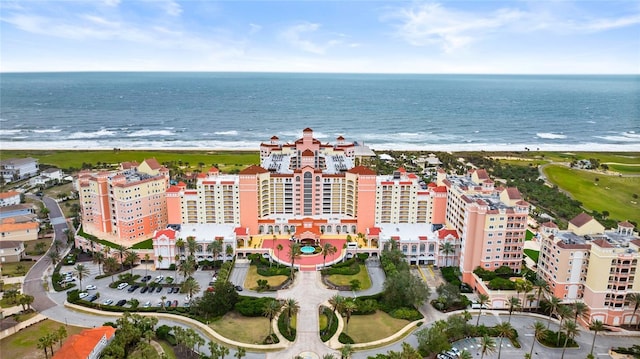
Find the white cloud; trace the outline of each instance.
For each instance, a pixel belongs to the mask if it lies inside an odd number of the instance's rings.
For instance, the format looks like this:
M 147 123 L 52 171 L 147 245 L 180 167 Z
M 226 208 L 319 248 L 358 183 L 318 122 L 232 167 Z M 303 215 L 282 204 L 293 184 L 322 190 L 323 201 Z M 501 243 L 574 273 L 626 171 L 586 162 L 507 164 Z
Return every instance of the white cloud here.
M 625 27 L 636 25 L 640 24 L 640 13 L 635 15 L 618 18 L 611 18 L 592 20 L 581 26 L 579 28 L 589 31 L 603 31 Z
M 429 3 L 398 9 L 387 15 L 384 19 L 398 20 L 397 35 L 414 46 L 438 45 L 448 52 L 465 46 L 472 42 L 479 36 L 489 31 L 494 31 L 519 20 L 525 15 L 521 11 L 509 9 L 500 9 L 490 14 L 480 15 L 448 9 L 438 3 Z
M 341 41 L 332 39 L 323 41 L 313 41 L 309 38 L 320 29 L 320 25 L 315 23 L 302 23 L 300 24 L 294 25 L 286 29 L 281 33 L 281 37 L 292 46 L 303 51 L 321 55 L 325 53 L 327 49 L 341 43 Z
M 250 30 L 250 34 L 254 34 L 260 32 L 262 30 L 262 26 L 261 26 L 257 24 L 251 23 L 249 24 Z
M 112 7 L 116 7 L 120 4 L 120 0 L 103 0 L 103 3 L 107 6 Z

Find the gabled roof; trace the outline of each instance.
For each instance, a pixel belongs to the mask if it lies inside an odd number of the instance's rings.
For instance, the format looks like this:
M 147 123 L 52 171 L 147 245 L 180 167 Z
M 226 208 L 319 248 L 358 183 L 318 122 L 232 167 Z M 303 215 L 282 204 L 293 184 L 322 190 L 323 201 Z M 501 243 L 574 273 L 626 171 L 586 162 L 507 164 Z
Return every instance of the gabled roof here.
M 21 195 L 20 194 L 20 193 L 16 191 L 10 191 L 8 192 L 4 192 L 0 193 L 0 199 L 4 199 L 13 197 Z
M 363 175 L 376 175 L 376 172 L 367 167 L 363 166 L 356 166 L 346 171 L 349 173 Z
M 634 225 L 627 221 L 622 221 L 624 222 L 619 222 L 618 225 L 619 227 L 630 228 L 634 228 Z
M 454 229 L 441 229 L 439 230 L 438 231 L 438 238 L 440 239 L 444 239 L 449 236 L 452 236 L 457 239 L 459 238 L 457 231 Z
M 259 166 L 255 165 L 252 165 L 239 172 L 240 175 L 249 175 L 256 174 L 267 173 L 269 172 L 265 169 Z
M 600 238 L 593 241 L 592 242 L 592 243 L 597 245 L 602 248 L 613 248 L 613 245 L 612 245 L 604 239 Z
M 138 167 L 138 164 L 139 165 L 137 161 L 131 161 L 129 162 L 122 162 L 121 164 L 121 168 L 125 170 L 127 170 L 133 168 Z
M 176 239 L 176 231 L 170 228 L 168 228 L 166 229 L 157 231 L 155 234 L 154 238 L 158 238 L 161 236 L 165 236 L 170 239 Z
M 593 217 L 584 212 L 581 213 L 569 221 L 572 224 L 577 227 L 581 227 L 592 220 L 593 220 Z
M 116 329 L 110 326 L 103 326 L 96 328 L 88 329 L 78 334 L 70 336 L 65 342 L 63 346 L 53 355 L 52 359 L 86 359 L 105 335 L 108 340 L 114 336 Z
M 314 131 L 310 128 L 308 127 L 304 129 L 303 132 L 310 132 Z
M 522 197 L 519 191 L 516 187 L 509 187 L 506 189 L 509 199 L 514 200 L 518 199 L 522 199 Z
M 235 234 L 238 235 L 247 235 L 248 233 L 247 228 L 245 227 L 236 227 L 234 230 Z
M 301 156 L 306 157 L 312 157 L 314 156 L 314 152 L 309 149 L 306 149 L 306 150 L 302 152 Z
M 181 188 L 178 186 L 173 185 L 175 186 L 170 186 L 166 191 L 166 193 L 176 193 L 181 191 Z
M 555 228 L 557 229 L 558 227 L 554 222 L 550 221 L 540 224 L 542 225 L 539 226 L 550 228 Z
M 378 236 L 380 234 L 381 230 L 379 227 L 372 227 L 368 228 L 368 234 L 372 236 Z
M 214 166 L 212 167 L 208 170 L 208 173 L 219 173 L 219 169 Z
M 158 161 L 154 158 L 150 158 L 152 159 L 145 159 L 144 162 L 153 170 L 160 169 L 158 168 L 162 167 Z

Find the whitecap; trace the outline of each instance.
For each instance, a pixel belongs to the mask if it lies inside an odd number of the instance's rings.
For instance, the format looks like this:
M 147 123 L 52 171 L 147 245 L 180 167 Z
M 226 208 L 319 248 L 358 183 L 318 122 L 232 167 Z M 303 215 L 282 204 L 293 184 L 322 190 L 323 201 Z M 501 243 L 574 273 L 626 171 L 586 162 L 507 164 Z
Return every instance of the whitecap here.
M 0 135 L 10 135 L 18 133 L 19 133 L 23 130 L 18 129 L 6 130 L 2 129 L 4 130 L 0 130 Z
M 238 131 L 232 130 L 228 131 L 220 131 L 214 132 L 214 134 L 219 135 L 232 136 L 236 136 L 238 135 Z
M 562 134 L 550 133 L 536 133 L 536 136 L 540 138 L 549 139 L 563 139 L 567 138 L 567 136 Z
M 640 141 L 640 136 L 636 137 L 632 136 L 627 136 L 628 134 L 626 135 L 624 134 L 620 136 L 616 135 L 598 136 L 594 136 L 595 138 L 599 138 L 607 141 L 618 142 L 636 142 Z
M 34 133 L 57 133 L 62 131 L 62 129 L 44 129 L 40 130 L 33 130 Z
M 103 129 L 101 129 L 101 130 L 93 132 L 76 132 L 72 134 L 67 138 L 72 139 L 79 139 L 98 138 L 103 137 L 114 136 L 115 132 L 109 130 Z
M 165 130 L 140 130 L 128 134 L 125 136 L 130 137 L 139 137 L 158 136 L 173 136 L 174 132 L 173 131 Z

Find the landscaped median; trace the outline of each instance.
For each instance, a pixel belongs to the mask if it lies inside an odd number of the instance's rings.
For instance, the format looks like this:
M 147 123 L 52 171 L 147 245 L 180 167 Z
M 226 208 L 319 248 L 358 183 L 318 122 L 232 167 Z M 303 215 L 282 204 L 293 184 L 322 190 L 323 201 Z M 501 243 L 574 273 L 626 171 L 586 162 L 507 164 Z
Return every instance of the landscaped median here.
M 183 323 L 197 328 L 211 339 L 219 343 L 232 347 L 242 347 L 251 350 L 261 352 L 277 351 L 285 349 L 288 346 L 289 342 L 277 333 L 277 334 L 281 342 L 274 344 L 264 345 L 244 343 L 229 339 L 221 335 L 205 324 L 193 319 L 173 314 L 163 313 L 137 312 L 137 314 L 144 316 L 149 316 L 171 320 Z M 65 302 L 65 307 L 69 308 L 76 311 L 88 313 L 95 315 L 106 316 L 122 316 L 124 312 L 109 312 L 88 308 L 67 302 Z

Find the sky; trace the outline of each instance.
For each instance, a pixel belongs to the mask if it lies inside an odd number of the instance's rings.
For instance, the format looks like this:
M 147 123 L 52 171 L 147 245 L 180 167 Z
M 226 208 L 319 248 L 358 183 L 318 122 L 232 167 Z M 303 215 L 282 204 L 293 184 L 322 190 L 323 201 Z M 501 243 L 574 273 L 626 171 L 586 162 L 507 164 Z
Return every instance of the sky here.
M 588 0 L 476 1 L 256 1 L 96 0 L 66 1 L 0 0 L 0 72 L 91 71 L 192 71 L 378 73 L 565 74 L 640 74 L 640 1 L 592 1 Z

